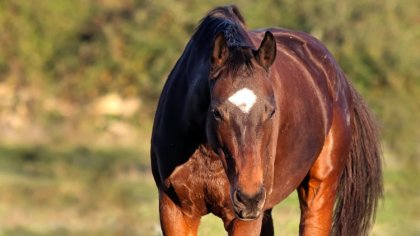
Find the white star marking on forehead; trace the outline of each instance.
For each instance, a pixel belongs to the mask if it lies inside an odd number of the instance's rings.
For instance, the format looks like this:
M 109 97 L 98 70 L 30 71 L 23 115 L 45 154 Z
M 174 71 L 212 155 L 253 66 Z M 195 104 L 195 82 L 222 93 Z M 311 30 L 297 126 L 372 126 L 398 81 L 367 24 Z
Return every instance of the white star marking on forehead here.
M 242 88 L 236 92 L 231 96 L 228 99 L 228 101 L 237 106 L 242 112 L 247 113 L 251 110 L 252 106 L 256 103 L 257 97 L 253 91 L 247 88 Z

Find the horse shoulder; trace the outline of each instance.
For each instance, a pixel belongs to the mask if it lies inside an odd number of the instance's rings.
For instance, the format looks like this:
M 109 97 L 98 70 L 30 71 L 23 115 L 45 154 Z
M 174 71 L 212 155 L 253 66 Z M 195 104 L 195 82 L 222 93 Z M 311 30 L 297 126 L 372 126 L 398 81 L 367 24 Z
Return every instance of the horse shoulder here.
M 213 154 L 208 156 L 209 151 L 207 149 L 204 153 L 201 145 L 185 163 L 176 167 L 175 169 L 167 179 L 167 183 L 176 195 L 180 206 L 186 214 L 197 215 L 204 215 L 209 212 L 213 212 L 218 215 L 221 214 L 225 214 L 226 209 L 230 202 L 229 193 L 229 185 L 221 162 L 219 158 Z

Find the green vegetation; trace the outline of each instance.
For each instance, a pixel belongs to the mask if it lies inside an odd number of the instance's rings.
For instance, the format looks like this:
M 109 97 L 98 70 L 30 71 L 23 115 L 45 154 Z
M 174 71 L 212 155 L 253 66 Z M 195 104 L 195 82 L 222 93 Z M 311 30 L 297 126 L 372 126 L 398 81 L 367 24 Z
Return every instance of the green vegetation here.
M 101 0 L 97 1 L 75 0 L 16 1 L 0 0 L 0 235 L 159 235 L 156 189 L 150 172 L 148 152 L 152 119 L 159 94 L 167 75 L 181 53 L 199 20 L 214 6 L 227 4 L 220 0 L 201 1 Z M 311 1 L 269 0 L 253 3 L 243 0 L 235 1 L 241 9 L 249 28 L 276 26 L 291 28 L 311 33 L 325 43 L 353 83 L 366 99 L 380 123 L 385 157 L 385 200 L 379 210 L 373 235 L 418 235 L 420 215 L 419 189 L 420 145 L 420 46 L 420 2 L 412 0 Z M 277 235 L 296 235 L 299 213 L 296 196 L 292 196 L 275 209 Z M 219 235 L 222 224 L 212 217 L 205 217 L 201 229 L 202 235 Z
M 42 147 L 6 148 L 1 148 L 0 165 L 0 216 L 2 224 L 0 235 L 146 235 L 150 235 L 158 229 L 157 198 L 154 183 L 151 176 L 148 161 L 144 156 L 137 152 L 118 149 L 112 149 L 96 151 L 81 146 L 68 149 L 56 150 Z
M 88 235 L 160 235 L 158 219 L 157 194 L 148 163 L 148 155 L 142 152 L 118 148 L 95 150 L 83 146 L 56 149 L 49 147 L 36 146 L 19 148 L 7 147 L 0 148 L 0 218 L 2 225 L 0 235 L 30 235 Z M 417 225 L 420 206 L 418 187 L 406 180 L 419 178 L 412 173 L 400 170 L 387 170 L 385 174 L 386 198 L 379 210 L 376 224 L 372 235 L 417 235 L 420 230 Z M 298 196 L 294 193 L 277 207 L 273 213 L 277 235 L 297 235 L 299 218 Z M 203 218 L 199 235 L 223 235 L 224 230 L 221 221 L 214 216 L 210 215 Z

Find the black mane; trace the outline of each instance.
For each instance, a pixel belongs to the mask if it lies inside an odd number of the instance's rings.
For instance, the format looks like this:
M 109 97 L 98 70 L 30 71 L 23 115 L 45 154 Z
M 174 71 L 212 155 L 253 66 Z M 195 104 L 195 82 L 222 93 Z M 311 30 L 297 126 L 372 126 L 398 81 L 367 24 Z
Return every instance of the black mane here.
M 224 7 L 219 7 L 209 12 L 206 17 L 203 18 L 197 27 L 192 37 L 191 42 L 197 45 L 197 47 L 205 49 L 206 51 L 205 55 L 209 56 L 212 49 L 215 38 L 219 33 L 223 33 L 229 50 L 229 57 L 226 62 L 227 67 L 234 73 L 235 73 L 245 66 L 250 72 L 252 68 L 251 60 L 253 56 L 252 51 L 253 45 L 246 31 L 244 19 L 236 6 L 228 6 Z
M 211 11 L 201 20 L 199 25 L 197 26 L 193 35 L 192 39 L 198 43 L 203 43 L 207 42 L 211 39 L 214 40 L 215 36 L 222 32 L 223 32 L 226 40 L 229 47 L 250 47 L 252 44 L 245 30 L 245 23 L 243 18 L 236 6 L 228 6 L 226 7 L 220 7 L 216 8 Z
M 210 97 L 209 78 L 211 71 L 211 53 L 213 49 L 215 37 L 220 33 L 224 34 L 229 50 L 229 57 L 225 63 L 230 72 L 240 71 L 246 65 L 250 68 L 252 53 L 252 42 L 245 29 L 245 23 L 238 9 L 234 5 L 226 7 L 219 7 L 211 11 L 201 21 L 176 64 L 169 75 L 162 92 L 156 113 L 152 139 L 154 149 L 152 153 L 159 151 L 159 155 L 165 156 L 174 155 L 178 157 L 169 163 L 165 160 L 152 163 L 155 167 L 159 169 L 159 173 L 155 172 L 155 178 L 159 186 L 170 175 L 175 168 L 188 160 L 199 144 L 205 142 L 206 137 L 205 130 L 206 121 L 205 116 L 210 105 Z M 170 116 L 166 114 L 179 114 L 174 116 Z

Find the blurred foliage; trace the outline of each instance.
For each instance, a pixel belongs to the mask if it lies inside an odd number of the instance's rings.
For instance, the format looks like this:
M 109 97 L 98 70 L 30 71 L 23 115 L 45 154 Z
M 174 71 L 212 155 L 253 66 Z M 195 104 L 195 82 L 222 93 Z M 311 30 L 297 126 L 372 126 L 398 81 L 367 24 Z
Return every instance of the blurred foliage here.
M 159 235 L 156 191 L 150 172 L 148 153 L 152 119 L 159 94 L 168 74 L 180 55 L 200 19 L 214 6 L 227 4 L 221 0 L 200 1 L 196 0 L 179 1 L 175 0 L 60 0 L 26 1 L 0 0 L 0 172 L 0 210 L 1 234 L 8 235 Z M 385 207 L 380 209 L 373 235 L 418 234 L 420 230 L 415 224 L 418 219 L 418 171 L 420 160 L 420 1 L 410 0 L 313 1 L 275 0 L 256 1 L 237 0 L 235 4 L 240 8 L 250 29 L 277 26 L 308 32 L 322 41 L 332 53 L 357 89 L 361 92 L 373 110 L 380 124 L 386 157 L 385 192 Z M 296 234 L 298 215 L 297 203 L 293 203 L 296 208 L 289 209 L 296 197 L 291 197 L 276 213 L 276 224 L 285 229 L 286 234 Z M 201 228 L 201 232 L 213 232 L 213 224 L 206 228 Z M 289 218 L 281 219 L 284 214 L 292 216 L 293 222 Z
M 88 236 L 135 235 L 146 236 L 161 235 L 158 214 L 158 194 L 150 170 L 148 154 L 141 152 L 117 148 L 94 150 L 90 147 L 76 146 L 69 148 L 59 148 L 40 146 L 21 146 L 19 147 L 0 147 L 0 219 L 1 224 L 0 235 L 15 236 L 84 235 Z M 380 204 L 376 222 L 371 235 L 375 236 L 408 235 L 418 235 L 420 231 L 418 224 L 420 209 L 419 187 L 406 180 L 418 178 L 417 174 L 403 170 L 385 170 L 385 201 Z M 295 192 L 273 209 L 273 213 L 276 235 L 298 235 L 300 214 L 297 194 Z M 198 235 L 225 235 L 222 220 L 212 215 L 203 216 Z
M 162 86 L 167 75 L 179 56 L 198 22 L 212 7 L 226 3 L 214 0 L 205 2 L 195 0 L 179 1 L 124 0 L 22 1 L 0 0 L 0 78 L 0 82 L 12 84 L 15 89 L 28 87 L 75 105 L 79 110 L 100 96 L 114 91 L 124 97 L 138 97 L 146 105 L 142 107 L 143 120 L 150 120 Z M 380 2 L 371 0 L 356 1 L 337 1 L 329 0 L 313 1 L 269 0 L 256 3 L 240 0 L 236 4 L 240 7 L 250 28 L 276 26 L 298 29 L 312 34 L 326 44 L 355 85 L 366 98 L 376 113 L 381 124 L 387 148 L 410 163 L 420 153 L 418 145 L 420 135 L 418 118 L 420 103 L 420 2 L 409 0 L 388 0 Z M 34 98 L 31 111 L 34 117 L 44 116 L 42 108 Z M 58 112 L 48 115 L 47 122 L 61 119 Z
M 148 160 L 145 154 L 124 149 L 115 149 L 111 148 L 93 152 L 90 147 L 80 146 L 65 149 L 39 146 L 32 147 L 0 147 L 0 156 L 0 216 L 1 224 L 0 235 L 89 235 L 157 235 L 158 229 L 157 193 L 150 172 Z

